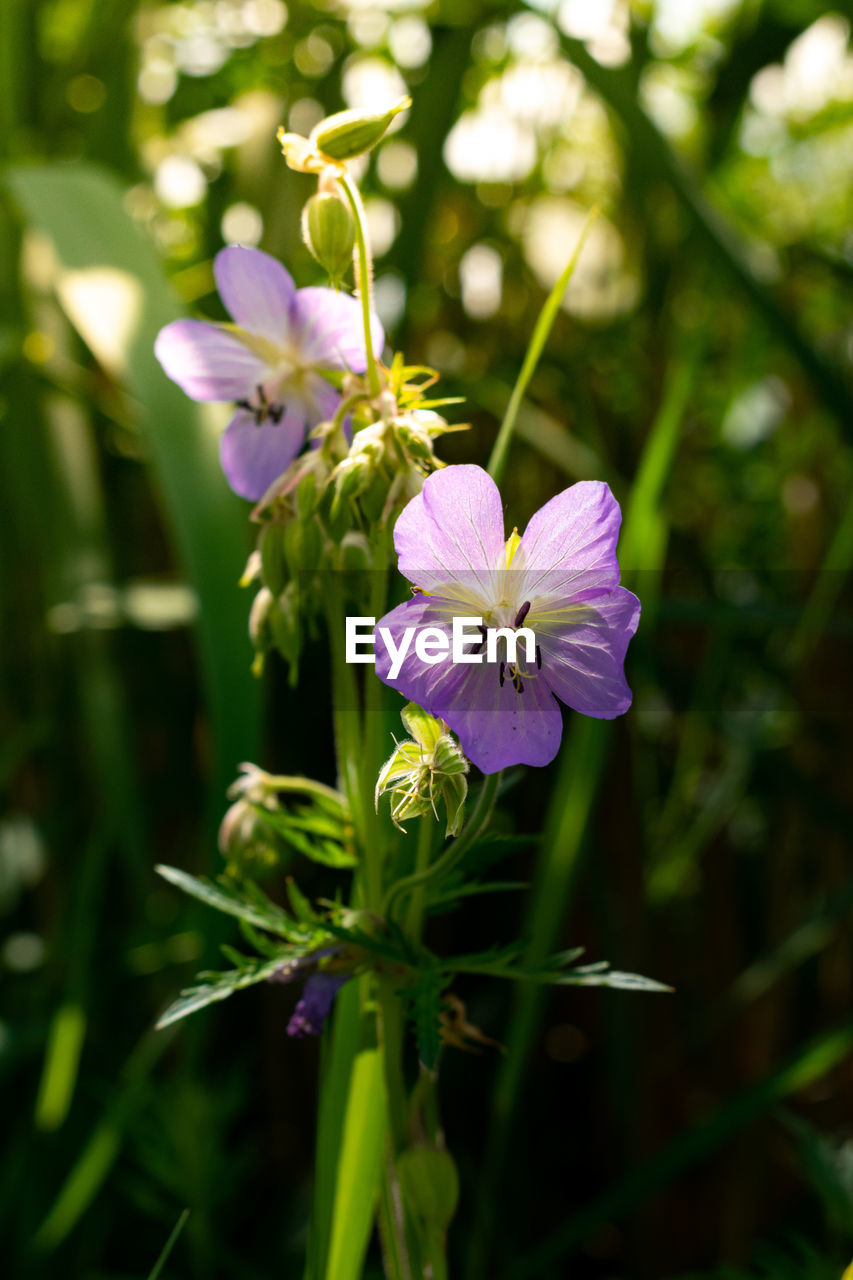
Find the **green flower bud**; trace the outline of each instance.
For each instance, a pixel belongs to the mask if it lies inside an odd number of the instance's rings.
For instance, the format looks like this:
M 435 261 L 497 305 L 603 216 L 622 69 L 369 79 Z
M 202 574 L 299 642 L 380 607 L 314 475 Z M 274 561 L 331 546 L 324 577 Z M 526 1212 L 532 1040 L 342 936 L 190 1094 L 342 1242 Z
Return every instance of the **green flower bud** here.
M 261 570 L 263 583 L 275 596 L 279 595 L 283 589 L 289 576 L 285 556 L 285 532 L 282 525 L 275 523 L 268 523 L 262 529 L 258 543 L 261 559 Z
M 348 456 L 336 467 L 332 478 L 334 482 L 334 494 L 331 510 L 333 520 L 339 515 L 343 503 L 356 498 L 369 484 L 373 472 L 368 456 Z
M 431 812 L 437 816 L 437 803 L 443 801 L 446 812 L 446 835 L 456 835 L 461 828 L 467 789 L 468 762 L 444 722 L 430 715 L 416 704 L 409 702 L 400 715 L 405 726 L 414 738 L 399 744 L 380 772 L 375 789 L 375 801 L 377 808 L 381 794 L 390 793 L 391 818 L 399 828 L 407 818 L 421 816 Z
M 459 1178 L 453 1159 L 447 1151 L 424 1145 L 410 1147 L 401 1153 L 397 1163 L 397 1170 L 406 1206 L 413 1216 L 425 1224 L 443 1231 L 449 1226 L 457 1207 L 459 1195 Z
M 308 142 L 325 157 L 341 162 L 351 159 L 369 150 L 379 142 L 395 117 L 411 105 L 411 100 L 407 95 L 385 111 L 378 113 L 355 109 L 337 113 L 321 121 L 310 134 Z
M 304 207 L 302 215 L 302 234 L 307 247 L 314 257 L 327 272 L 332 282 L 337 284 L 341 281 L 351 263 L 355 239 L 355 226 L 349 209 L 336 195 L 319 193 L 311 197 Z
M 373 560 L 370 544 L 364 534 L 356 531 L 348 531 L 341 540 L 338 559 L 340 569 L 346 573 L 360 573 L 372 568 Z
M 302 635 L 299 616 L 297 586 L 295 582 L 290 582 L 275 602 L 275 606 L 270 613 L 270 629 L 272 641 L 278 651 L 289 665 L 289 682 L 291 687 L 295 686 L 298 675 L 298 664 L 301 651 Z

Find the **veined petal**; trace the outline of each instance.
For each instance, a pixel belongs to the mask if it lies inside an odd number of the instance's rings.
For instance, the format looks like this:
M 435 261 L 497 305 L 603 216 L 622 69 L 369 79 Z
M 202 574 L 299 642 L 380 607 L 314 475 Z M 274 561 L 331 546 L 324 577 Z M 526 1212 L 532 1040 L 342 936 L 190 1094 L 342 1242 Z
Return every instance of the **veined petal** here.
M 160 331 L 155 342 L 155 353 L 167 375 L 191 398 L 198 401 L 229 401 L 247 397 L 268 374 L 268 367 L 239 338 L 225 329 L 204 321 L 188 319 L 172 322 Z
M 319 374 L 309 372 L 301 375 L 298 383 L 291 391 L 288 383 L 283 389 L 283 397 L 294 411 L 300 412 L 310 427 L 332 418 L 340 402 L 340 397 L 337 391 Z
M 291 321 L 295 340 L 300 346 L 302 359 L 305 363 L 321 367 L 362 372 L 367 368 L 361 305 L 357 298 L 323 287 L 309 287 L 297 291 L 291 305 Z M 371 332 L 374 354 L 379 357 L 384 343 L 384 330 L 374 314 L 371 318 Z
M 287 468 L 299 452 L 305 437 L 305 420 L 300 414 L 287 411 L 279 424 L 268 422 L 258 426 L 252 413 L 240 410 L 234 416 L 222 436 L 220 443 L 220 460 L 229 485 L 238 495 L 251 501 L 258 501 L 272 484 Z
M 623 664 L 629 641 L 637 629 L 641 603 L 629 590 L 618 586 L 610 590 L 591 590 L 585 593 L 582 601 L 565 610 L 562 618 L 556 614 L 537 630 L 542 656 L 542 676 L 556 695 L 571 708 L 589 716 L 609 719 L 625 713 L 633 698 L 624 677 Z
M 561 711 L 539 671 L 529 671 L 522 679 L 522 692 L 518 691 L 508 672 L 501 685 L 499 663 L 482 663 L 454 664 L 449 657 L 433 665 L 420 661 L 412 642 L 396 678 L 390 675 L 392 656 L 380 630 L 388 629 L 394 648 L 399 650 L 406 627 L 438 626 L 450 639 L 452 622 L 428 597 L 418 596 L 397 607 L 378 622 L 375 635 L 376 671 L 378 677 L 432 714 L 444 719 L 458 736 L 463 752 L 486 774 L 516 764 L 545 765 L 555 758 L 562 732 Z
M 472 602 L 491 599 L 497 574 L 505 572 L 503 511 L 499 492 L 494 482 L 482 468 L 472 465 L 451 465 L 428 476 L 421 492 L 409 502 L 396 522 L 394 536 L 400 571 L 408 580 L 425 591 L 454 596 Z
M 279 261 L 258 249 L 240 246 L 229 246 L 219 252 L 214 260 L 214 273 L 220 297 L 236 324 L 280 346 L 286 341 L 290 329 L 289 314 L 295 290 L 292 278 Z
M 513 571 L 524 570 L 525 578 L 520 590 L 523 598 L 533 600 L 539 594 L 569 599 L 581 591 L 600 586 L 615 586 L 619 580 L 619 569 L 616 557 L 616 543 L 621 520 L 620 509 L 607 484 L 595 481 L 582 481 L 573 485 L 554 497 L 532 516 L 523 534 L 519 551 L 513 562 Z
M 457 735 L 464 753 L 484 773 L 493 773 L 516 764 L 543 766 L 551 762 L 558 751 L 562 734 L 562 717 L 560 709 L 547 684 L 539 672 L 530 672 L 523 678 L 523 691 L 519 693 L 508 675 L 501 687 L 496 666 L 484 662 L 482 666 L 466 668 L 474 674 L 466 680 L 464 695 L 445 708 L 433 708 L 435 714 L 441 715 Z

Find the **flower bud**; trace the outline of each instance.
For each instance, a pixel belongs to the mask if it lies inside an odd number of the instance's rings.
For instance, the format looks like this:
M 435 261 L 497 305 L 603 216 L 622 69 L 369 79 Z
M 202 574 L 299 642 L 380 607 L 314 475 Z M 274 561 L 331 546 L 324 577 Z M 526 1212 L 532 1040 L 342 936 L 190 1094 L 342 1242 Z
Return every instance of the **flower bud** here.
M 275 607 L 270 614 L 270 629 L 272 641 L 280 654 L 289 665 L 289 682 L 291 687 L 295 686 L 298 675 L 298 664 L 301 651 L 302 639 L 298 606 L 297 586 L 295 582 L 290 582 L 275 603 Z
M 446 809 L 446 835 L 456 835 L 461 828 L 467 785 L 468 762 L 444 722 L 432 716 L 414 703 L 408 703 L 401 714 L 404 725 L 413 738 L 399 744 L 380 772 L 375 791 L 377 810 L 381 794 L 390 793 L 392 819 L 399 828 L 407 818 L 421 816 L 431 811 L 437 816 L 437 803 L 441 799 Z
M 370 481 L 372 468 L 368 456 L 362 455 L 346 457 L 336 468 L 333 474 L 334 490 L 331 512 L 333 520 L 339 516 L 343 502 L 357 498 Z
M 357 109 L 340 112 L 324 119 L 312 130 L 308 140 L 322 155 L 339 162 L 351 159 L 369 150 L 379 142 L 395 117 L 411 105 L 411 100 L 407 95 L 385 111 L 378 113 Z
M 312 196 L 304 207 L 302 217 L 302 233 L 304 241 L 313 256 L 326 271 L 334 285 L 341 281 L 351 263 L 355 239 L 355 230 L 351 212 L 335 194 L 317 194 Z
M 428 1225 L 443 1231 L 448 1227 L 456 1210 L 459 1196 L 459 1178 L 453 1159 L 447 1151 L 425 1145 L 411 1146 L 400 1154 L 397 1169 L 406 1206 L 415 1218 Z
M 338 560 L 339 566 L 342 571 L 348 574 L 360 573 L 372 568 L 373 561 L 370 545 L 365 535 L 360 532 L 352 530 L 345 534 L 340 544 Z
M 262 582 L 276 597 L 284 589 L 288 576 L 285 554 L 285 531 L 282 525 L 275 523 L 267 523 L 261 530 L 258 547 L 261 559 Z
M 250 610 L 248 624 L 249 636 L 255 650 L 255 657 L 252 667 L 253 673 L 258 676 L 262 673 L 265 655 L 271 644 L 270 618 L 275 602 L 272 592 L 263 586 L 256 595 Z

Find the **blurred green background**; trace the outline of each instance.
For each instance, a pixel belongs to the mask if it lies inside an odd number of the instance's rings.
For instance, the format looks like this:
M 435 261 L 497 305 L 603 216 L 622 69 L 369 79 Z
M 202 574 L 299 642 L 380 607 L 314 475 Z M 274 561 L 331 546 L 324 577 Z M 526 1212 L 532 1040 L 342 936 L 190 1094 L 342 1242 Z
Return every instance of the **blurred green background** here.
M 215 872 L 215 827 L 240 760 L 334 779 L 324 654 L 311 658 L 296 692 L 274 663 L 259 688 L 249 675 L 248 596 L 235 585 L 252 542 L 244 505 L 228 494 L 215 455 L 225 409 L 192 405 L 164 378 L 150 351 L 158 327 L 185 310 L 220 318 L 210 261 L 225 241 L 259 245 L 283 258 L 300 284 L 321 282 L 297 231 L 310 180 L 285 169 L 274 138 L 278 124 L 306 134 L 325 112 L 411 94 L 414 107 L 360 173 L 377 257 L 376 301 L 395 346 L 439 371 L 473 428 L 442 446 L 446 460 L 484 462 L 544 296 L 565 263 L 589 205 L 602 209 L 522 411 L 504 492 L 512 525 L 576 478 L 608 479 L 626 512 L 621 560 L 645 612 L 627 664 L 635 707 L 613 726 L 569 717 L 562 757 L 548 770 L 528 771 L 502 802 L 503 828 L 520 836 L 496 874 L 531 881 L 530 893 L 472 900 L 434 927 L 433 946 L 459 951 L 527 933 L 535 949 L 567 944 L 675 985 L 671 998 L 579 990 L 513 992 L 474 979 L 460 991 L 471 1020 L 507 1050 L 445 1054 L 441 1086 L 447 1139 L 462 1172 L 463 1198 L 450 1243 L 453 1276 L 506 1278 L 837 1280 L 853 1252 L 853 859 L 853 755 L 850 750 L 853 523 L 850 386 L 853 171 L 853 72 L 849 7 L 798 0 L 581 0 L 405 2 L 2 0 L 0 42 L 0 451 L 2 700 L 0 704 L 0 1079 L 0 1220 L 6 1276 L 145 1278 L 184 1208 L 191 1214 L 163 1274 L 172 1277 L 300 1277 L 310 1190 L 318 1047 L 283 1034 L 295 995 L 282 987 L 251 991 L 161 1035 L 151 1031 L 156 1014 L 231 933 L 155 878 L 155 861 Z M 299 867 L 303 889 L 329 893 L 327 873 Z

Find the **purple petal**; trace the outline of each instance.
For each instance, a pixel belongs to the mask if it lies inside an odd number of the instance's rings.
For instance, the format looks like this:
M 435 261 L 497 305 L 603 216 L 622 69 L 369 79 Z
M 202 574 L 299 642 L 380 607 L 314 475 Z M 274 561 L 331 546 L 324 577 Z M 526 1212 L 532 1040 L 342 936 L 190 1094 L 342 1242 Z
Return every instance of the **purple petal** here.
M 604 482 L 583 481 L 575 484 L 554 497 L 534 514 L 526 527 L 513 567 L 525 573 L 524 585 L 519 589 L 523 599 L 530 599 L 543 594 L 571 597 L 581 590 L 597 586 L 615 586 L 619 580 L 616 545 L 621 519 L 620 507 Z
M 394 648 L 399 648 L 405 627 L 436 626 L 450 636 L 452 621 L 435 601 L 419 595 L 397 607 L 379 621 L 375 634 L 376 674 L 384 682 L 437 716 L 444 718 L 458 736 L 464 752 L 483 773 L 491 773 L 515 764 L 545 765 L 555 757 L 561 739 L 562 719 L 558 705 L 540 673 L 532 671 L 522 679 L 522 692 L 518 692 L 508 675 L 500 682 L 499 663 L 454 664 L 449 657 L 431 666 L 417 658 L 413 642 L 397 676 L 391 679 L 391 656 L 379 628 L 388 629 Z
M 227 401 L 245 398 L 267 375 L 268 371 L 263 361 L 236 337 L 225 329 L 203 321 L 187 319 L 173 322 L 160 331 L 155 342 L 155 353 L 167 375 L 192 399 L 200 401 Z
M 270 486 L 287 468 L 299 452 L 305 437 L 305 422 L 301 415 L 287 411 L 279 424 L 268 422 L 258 426 L 252 413 L 240 410 L 234 416 L 222 436 L 220 443 L 221 463 L 230 487 L 242 497 L 252 501 L 259 501 Z
M 290 392 L 286 385 L 282 394 L 292 411 L 301 413 L 307 423 L 312 426 L 332 418 L 340 402 L 340 397 L 337 391 L 319 374 L 309 372 L 302 375 L 297 391 Z
M 291 307 L 291 321 L 294 331 L 300 334 L 299 340 L 304 361 L 319 367 L 362 372 L 366 369 L 366 358 L 361 303 L 352 296 L 326 288 L 308 287 L 297 291 Z M 374 314 L 371 318 L 371 332 L 374 354 L 378 357 L 381 353 L 384 341 L 383 328 Z
M 505 562 L 504 522 L 500 494 L 494 482 L 482 468 L 472 465 L 451 465 L 428 476 L 421 492 L 407 504 L 395 525 L 394 536 L 400 571 L 410 582 L 426 591 L 439 591 L 450 584 L 461 599 L 472 598 L 472 587 L 488 593 L 495 574 L 503 569 Z
M 342 976 L 325 973 L 316 973 L 306 981 L 302 996 L 297 1005 L 287 1027 L 287 1034 L 299 1038 L 320 1034 L 338 990 L 348 979 L 348 975 Z
M 281 263 L 276 259 L 257 249 L 239 246 L 230 246 L 218 252 L 214 264 L 214 272 L 220 297 L 236 324 L 281 346 L 288 334 L 290 309 L 295 292 L 293 280 Z
M 628 644 L 637 629 L 641 602 L 623 586 L 611 589 L 586 591 L 581 598 L 581 608 L 575 613 L 578 621 L 536 632 L 541 645 L 542 663 L 541 675 L 557 696 L 571 708 L 589 716 L 609 719 L 624 713 L 631 704 L 632 696 L 624 677 L 623 664 Z

